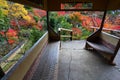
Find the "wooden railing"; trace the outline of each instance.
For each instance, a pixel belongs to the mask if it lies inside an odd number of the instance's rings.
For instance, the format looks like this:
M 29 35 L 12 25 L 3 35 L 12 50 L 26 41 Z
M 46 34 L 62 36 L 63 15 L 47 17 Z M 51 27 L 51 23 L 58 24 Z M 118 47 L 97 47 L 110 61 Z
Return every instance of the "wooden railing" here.
M 104 31 L 114 35 L 120 37 L 120 30 L 116 30 L 104 28 L 101 30 Z M 95 32 L 100 28 L 98 27 L 96 27 L 92 26 L 90 27 L 94 33 Z
M 71 41 L 72 39 L 72 37 L 73 31 L 69 29 L 62 28 L 58 28 L 60 41 L 60 49 L 61 47 L 61 38 L 70 38 Z M 71 35 L 61 35 L 62 30 L 63 31 L 71 33 L 69 34 Z
M 59 33 L 60 37 L 60 41 L 62 37 L 63 38 L 70 38 L 71 41 L 72 39 L 72 33 L 73 31 L 69 29 L 62 28 L 58 28 Z M 71 33 L 69 34 L 71 35 L 61 35 L 62 30 L 63 31 Z
M 93 29 L 93 32 L 95 32 L 101 27 L 96 27 L 92 26 L 89 28 Z M 103 28 L 102 32 L 103 31 L 106 31 L 104 32 L 108 31 L 112 31 L 112 29 Z
M 32 48 L 28 50 L 25 54 L 14 66 L 14 68 L 13 66 L 11 70 L 10 68 L 10 71 L 4 75 L 4 77 L 0 80 L 23 80 L 24 77 L 30 68 L 33 64 L 36 59 L 37 59 L 38 55 L 40 55 L 42 51 L 46 46 L 48 42 L 48 32 L 46 32 L 35 44 L 31 47 Z M 2 73 L 1 75 L 3 75 Z

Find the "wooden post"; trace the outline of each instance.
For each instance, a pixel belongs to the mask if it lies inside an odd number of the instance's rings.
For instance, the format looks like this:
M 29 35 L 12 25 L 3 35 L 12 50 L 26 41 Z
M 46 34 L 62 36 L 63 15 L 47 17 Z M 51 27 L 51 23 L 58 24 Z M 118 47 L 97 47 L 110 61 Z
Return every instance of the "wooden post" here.
M 72 32 L 71 30 L 70 35 L 71 35 L 70 39 L 72 42 Z
M 113 57 L 111 57 L 110 63 L 114 65 L 115 65 L 113 62 L 114 59 L 117 54 L 118 51 L 120 47 L 120 38 L 119 41 L 116 47 Z
M 60 50 L 61 48 L 61 35 L 60 37 L 61 33 L 61 28 L 58 28 L 58 31 L 60 43 Z
M 61 36 L 60 38 L 61 32 L 60 34 L 61 28 L 58 28 L 59 40 L 61 40 Z
M 101 24 L 100 29 L 100 31 L 103 29 L 106 16 L 107 12 L 107 10 L 105 10 L 104 13 Z
M 47 29 L 49 33 L 49 11 L 45 11 L 47 12 Z
M 50 35 L 50 29 L 49 18 L 49 11 L 46 11 L 47 17 L 46 15 L 47 19 L 47 27 L 49 39 L 49 42 L 51 40 Z

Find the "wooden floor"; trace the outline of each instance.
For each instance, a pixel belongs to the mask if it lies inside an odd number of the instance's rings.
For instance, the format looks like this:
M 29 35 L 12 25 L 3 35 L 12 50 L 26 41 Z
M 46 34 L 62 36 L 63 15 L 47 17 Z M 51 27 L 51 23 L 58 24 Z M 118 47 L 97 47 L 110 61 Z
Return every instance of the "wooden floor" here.
M 48 43 L 48 44 L 44 51 L 42 51 L 42 52 L 38 57 L 36 61 L 34 63 L 31 68 L 26 75 L 25 74 L 24 80 L 55 80 L 53 79 L 57 77 L 55 77 L 56 75 L 55 74 L 57 73 L 54 73 L 58 71 L 56 71 L 57 69 L 58 58 L 59 52 L 59 41 L 55 42 L 52 42 Z
M 85 44 L 85 40 L 81 40 L 79 41 L 71 41 L 61 42 L 61 49 L 57 48 L 59 47 L 59 42 L 55 42 L 51 43 L 47 46 L 47 50 L 45 50 L 41 56 L 38 59 L 35 65 L 37 65 L 37 67 L 35 71 L 34 71 L 32 76 L 30 79 L 30 75 L 27 79 L 26 77 L 25 80 L 120 80 L 120 52 L 117 56 L 115 62 L 118 64 L 115 66 L 111 66 L 104 62 L 104 60 L 101 56 L 96 54 L 96 52 L 91 52 L 84 49 Z
M 83 40 L 79 41 L 71 41 L 73 42 L 68 41 L 66 42 L 62 42 L 61 48 L 59 56 L 59 62 L 58 71 L 58 75 L 57 80 L 120 80 L 120 51 L 119 54 L 117 56 L 115 62 L 118 64 L 115 66 L 111 66 L 107 64 L 101 56 L 96 54 L 96 52 L 93 52 L 95 53 L 85 50 L 84 49 L 85 41 Z

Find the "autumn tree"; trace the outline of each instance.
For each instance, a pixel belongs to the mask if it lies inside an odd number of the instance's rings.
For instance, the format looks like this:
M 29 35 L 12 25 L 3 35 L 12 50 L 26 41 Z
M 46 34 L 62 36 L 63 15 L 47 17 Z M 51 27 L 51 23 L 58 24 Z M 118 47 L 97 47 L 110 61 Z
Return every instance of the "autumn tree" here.
M 16 42 L 14 41 L 18 39 L 17 38 L 18 35 L 15 29 L 14 28 L 13 30 L 11 26 L 10 28 L 10 18 L 12 21 L 12 19 L 16 21 L 18 28 L 16 28 L 16 29 L 20 29 L 20 26 L 18 21 L 21 19 L 23 19 L 29 22 L 30 20 L 30 16 L 29 18 L 27 10 L 23 7 L 25 6 L 17 3 L 9 2 L 8 2 L 5 0 L 0 0 L 0 41 L 2 41 L 2 42 L 7 40 L 9 44 L 10 43 Z M 14 33 L 15 31 L 16 35 L 9 35 L 11 36 L 7 35 L 10 34 Z
M 81 16 L 82 16 L 80 12 L 73 12 L 73 13 L 68 16 L 70 16 L 70 20 L 74 27 L 79 23 L 81 22 Z
M 2 0 L 0 0 L 0 30 L 4 30 L 8 29 L 9 26 L 8 21 L 9 17 L 8 19 L 6 16 L 8 12 L 7 10 L 8 6 L 6 1 Z
M 20 29 L 20 24 L 19 26 L 18 20 L 23 19 L 29 21 L 30 21 L 30 17 L 28 15 L 28 11 L 23 7 L 25 6 L 17 3 L 13 3 L 11 2 L 7 5 L 9 5 L 8 11 L 8 15 L 10 18 L 15 20 L 17 24 L 19 29 Z
M 6 42 L 7 42 L 7 38 L 6 35 L 5 35 L 10 26 L 9 22 L 9 18 L 7 16 L 8 10 L 7 12 L 8 7 L 7 2 L 4 0 L 0 0 L 0 44 L 2 44 Z
M 7 10 L 9 6 L 8 7 L 7 1 L 4 0 L 0 0 L 0 10 L 2 14 L 3 12 L 3 15 L 7 15 L 8 14 L 8 10 Z M 1 16 L 1 15 L 0 14 L 0 16 Z

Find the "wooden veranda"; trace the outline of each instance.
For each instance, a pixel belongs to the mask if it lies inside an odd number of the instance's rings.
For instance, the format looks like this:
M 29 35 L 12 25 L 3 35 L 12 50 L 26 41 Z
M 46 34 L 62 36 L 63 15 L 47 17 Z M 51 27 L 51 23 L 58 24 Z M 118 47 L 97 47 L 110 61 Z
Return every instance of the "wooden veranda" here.
M 17 62 L 10 71 L 6 73 L 5 74 L 1 68 L 0 69 L 0 76 L 1 80 L 119 80 L 120 78 L 120 62 L 119 64 L 120 58 L 119 50 L 120 44 L 120 37 L 112 36 L 103 32 L 102 32 L 105 19 L 107 10 L 116 10 L 120 9 L 120 0 L 69 0 L 8 0 L 10 1 L 17 2 L 22 4 L 27 5 L 45 10 L 47 13 L 47 29 L 48 31 L 40 38 L 28 52 Z M 103 11 L 104 13 L 102 21 L 100 28 L 87 38 L 87 40 L 81 41 L 79 41 L 61 42 L 61 50 L 60 47 L 60 37 L 59 33 L 57 33 L 50 27 L 49 16 L 49 11 Z M 90 9 L 61 9 L 61 3 L 92 3 L 92 8 Z M 99 53 L 100 51 L 105 58 L 105 59 L 98 54 L 92 54 L 95 53 Z M 108 63 L 113 65 L 113 62 L 116 62 L 117 66 L 111 66 L 106 63 Z

